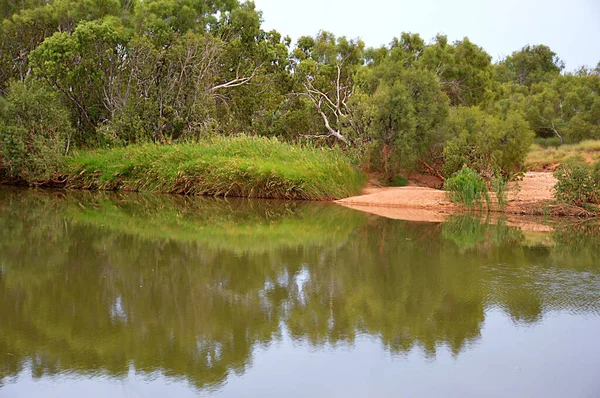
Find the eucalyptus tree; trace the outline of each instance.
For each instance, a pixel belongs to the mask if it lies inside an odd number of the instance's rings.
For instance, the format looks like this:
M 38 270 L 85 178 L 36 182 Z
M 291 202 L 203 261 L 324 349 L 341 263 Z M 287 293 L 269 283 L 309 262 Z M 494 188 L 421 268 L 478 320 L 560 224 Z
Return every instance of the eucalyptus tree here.
M 526 104 L 525 109 L 528 121 L 539 137 L 558 137 L 563 142 L 578 142 L 584 139 L 600 139 L 600 75 L 594 74 L 579 76 L 568 74 L 555 78 L 552 82 L 534 84 L 531 88 L 531 93 Z
M 446 36 L 438 35 L 433 43 L 426 45 L 415 66 L 421 67 L 433 72 L 439 79 L 443 89 L 450 99 L 452 105 L 474 106 L 482 103 L 491 90 L 493 73 L 491 62 L 491 56 L 480 47 L 471 42 L 468 38 L 449 44 Z
M 346 144 L 350 144 L 351 137 L 361 134 L 360 128 L 356 122 L 351 101 L 355 92 L 354 75 L 363 63 L 363 57 L 364 43 L 359 40 L 350 40 L 345 37 L 336 38 L 332 33 L 321 31 L 314 38 L 306 36 L 300 38 L 293 52 L 293 70 L 295 75 L 300 83 L 302 96 L 312 104 L 316 112 L 323 122 L 324 132 L 317 132 L 311 137 L 332 137 Z
M 497 78 L 503 82 L 512 82 L 530 87 L 535 83 L 548 82 L 557 77 L 564 70 L 565 66 L 564 62 L 546 45 L 527 45 L 520 50 L 514 52 L 498 64 L 498 69 L 496 73 Z
M 447 116 L 449 100 L 441 88 L 441 84 L 433 72 L 417 68 L 404 68 L 402 59 L 389 58 L 380 64 L 363 69 L 359 77 L 360 92 L 366 94 L 363 110 L 370 137 L 380 148 L 382 165 L 387 177 L 391 179 L 400 168 L 414 168 L 418 162 L 425 162 L 424 158 L 428 155 L 435 145 L 441 142 L 439 132 Z
M 115 87 L 113 83 L 127 59 L 125 49 L 128 39 L 128 32 L 116 17 L 105 17 L 105 19 L 79 23 L 73 33 L 58 32 L 48 38 L 30 54 L 30 58 L 35 77 L 40 79 L 62 94 L 71 105 L 75 118 L 75 123 L 79 133 L 78 143 L 98 143 L 99 138 L 93 135 L 95 127 L 100 121 L 105 120 L 114 112 Z
M 232 1 L 153 0 L 135 4 L 132 10 L 124 10 L 121 18 L 110 16 L 78 23 L 73 31 L 57 32 L 37 47 L 30 57 L 35 76 L 63 94 L 72 106 L 79 135 L 78 143 L 99 144 L 108 140 L 125 143 L 148 139 L 162 141 L 219 129 L 224 132 L 247 127 L 268 97 L 240 90 L 251 85 L 255 93 L 267 92 L 264 88 L 274 86 L 272 76 L 285 72 L 288 51 L 286 41 L 276 32 L 265 32 L 260 28 L 261 16 L 252 3 Z

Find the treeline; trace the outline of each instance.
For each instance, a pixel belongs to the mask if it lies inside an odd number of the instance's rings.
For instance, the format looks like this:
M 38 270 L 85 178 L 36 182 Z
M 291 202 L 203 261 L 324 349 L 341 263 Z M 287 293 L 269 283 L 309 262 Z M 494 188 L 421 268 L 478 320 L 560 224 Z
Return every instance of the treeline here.
M 262 30 L 261 15 L 252 2 L 219 0 L 5 0 L 2 12 L 0 55 L 0 170 L 10 178 L 49 178 L 60 166 L 64 156 L 77 147 L 92 148 L 122 146 L 134 143 L 197 140 L 208 136 L 245 134 L 276 137 L 293 142 L 309 140 L 327 145 L 339 145 L 365 168 L 393 177 L 402 169 L 421 168 L 438 175 L 451 175 L 466 164 L 485 176 L 509 176 L 521 170 L 528 149 L 534 137 L 557 144 L 600 138 L 600 66 L 565 74 L 563 63 L 547 45 L 527 46 L 497 63 L 481 48 L 467 38 L 451 43 L 441 34 L 428 43 L 417 34 L 403 33 L 384 48 L 367 48 L 363 42 L 320 31 L 315 37 L 302 37 L 294 44 L 279 32 Z

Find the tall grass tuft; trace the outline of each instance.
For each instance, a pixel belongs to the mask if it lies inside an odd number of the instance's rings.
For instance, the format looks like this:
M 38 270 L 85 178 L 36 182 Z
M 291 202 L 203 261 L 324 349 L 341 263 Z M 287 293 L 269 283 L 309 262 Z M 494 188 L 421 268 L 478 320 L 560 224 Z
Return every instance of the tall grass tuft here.
M 493 190 L 496 196 L 499 209 L 503 211 L 506 209 L 506 205 L 508 201 L 508 188 L 509 180 L 502 176 L 497 176 L 492 179 L 491 184 Z
M 68 159 L 65 174 L 68 187 L 81 189 L 104 190 L 142 191 L 194 195 L 319 200 L 328 200 L 346 197 L 359 193 L 365 181 L 365 175 L 352 165 L 338 149 L 293 146 L 274 139 L 239 136 L 231 138 L 218 137 L 198 143 L 186 143 L 170 145 L 146 144 L 114 149 L 78 152 Z
M 464 166 L 463 168 L 445 181 L 444 188 L 447 192 L 449 197 L 453 202 L 462 204 L 469 208 L 472 208 L 477 205 L 481 206 L 484 198 L 489 205 L 489 197 L 486 183 L 483 179 L 476 171 Z

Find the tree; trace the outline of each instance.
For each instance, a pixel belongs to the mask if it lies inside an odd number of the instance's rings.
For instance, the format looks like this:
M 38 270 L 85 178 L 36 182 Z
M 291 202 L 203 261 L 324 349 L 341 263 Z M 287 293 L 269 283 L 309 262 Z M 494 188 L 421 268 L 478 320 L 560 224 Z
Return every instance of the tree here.
M 58 32 L 47 39 L 31 53 L 30 57 L 35 77 L 39 78 L 61 93 L 74 109 L 76 125 L 79 133 L 78 143 L 98 144 L 99 137 L 95 136 L 95 128 L 98 123 L 108 119 L 114 113 L 115 101 L 115 84 L 116 74 L 122 70 L 127 58 L 125 50 L 129 35 L 117 18 L 107 17 L 102 20 L 79 23 L 72 34 L 65 32 Z
M 530 87 L 535 83 L 548 82 L 557 77 L 565 67 L 564 63 L 548 46 L 542 45 L 527 45 L 519 51 L 513 52 L 511 56 L 506 57 L 499 65 L 498 78 L 503 82 L 512 82 Z
M 431 71 L 414 68 L 403 68 L 401 60 L 395 62 L 391 57 L 386 61 L 365 71 L 360 77 L 360 89 L 368 95 L 368 123 L 370 134 L 381 147 L 383 168 L 388 178 L 393 177 L 400 167 L 413 168 L 430 150 L 435 144 L 440 142 L 439 129 L 445 120 L 448 110 L 448 98 L 442 91 L 439 81 Z
M 352 108 L 349 104 L 354 92 L 353 76 L 358 67 L 362 64 L 362 52 L 364 48 L 364 42 L 349 40 L 344 37 L 336 39 L 333 34 L 321 31 L 315 38 L 307 37 L 300 38 L 296 48 L 293 53 L 294 61 L 294 72 L 297 76 L 303 89 L 302 93 L 312 104 L 317 113 L 322 120 L 327 134 L 314 134 L 313 137 L 332 137 L 347 144 L 351 144 L 347 134 L 360 134 L 359 128 L 354 119 Z
M 480 47 L 474 44 L 467 38 L 452 44 L 448 44 L 446 36 L 438 35 L 435 42 L 425 47 L 416 65 L 433 72 L 439 78 L 443 88 L 450 100 L 452 105 L 473 106 L 482 103 L 491 88 L 492 78 L 491 57 Z
M 577 76 L 569 74 L 555 78 L 551 83 L 541 83 L 534 85 L 531 89 L 531 94 L 525 106 L 527 119 L 538 136 L 543 137 L 557 136 L 562 142 L 578 142 L 584 139 L 600 139 L 600 75 Z
M 495 176 L 501 175 L 510 178 L 521 171 L 534 136 L 527 123 L 518 111 L 509 111 L 505 116 L 489 114 L 475 107 L 458 107 L 452 109 L 445 131 L 447 141 L 444 150 L 445 165 L 444 170 L 446 176 L 451 176 L 465 166 L 475 170 L 486 179 L 490 180 Z
M 9 18 L 3 20 L 0 26 L 0 35 L 3 39 L 0 43 L 0 94 L 5 89 L 10 79 L 17 79 L 24 81 L 31 71 L 28 56 L 46 38 L 57 32 L 73 32 L 77 23 L 82 20 L 92 21 L 109 15 L 116 16 L 121 16 L 121 5 L 119 0 L 96 0 L 92 1 L 78 0 L 66 0 L 44 1 L 33 0 L 28 2 L 32 8 L 27 6 Z

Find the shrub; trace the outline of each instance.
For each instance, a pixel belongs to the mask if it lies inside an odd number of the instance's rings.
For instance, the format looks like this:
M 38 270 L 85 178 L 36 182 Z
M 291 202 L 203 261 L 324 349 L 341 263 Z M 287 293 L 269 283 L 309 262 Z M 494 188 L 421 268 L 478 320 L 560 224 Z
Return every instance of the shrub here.
M 483 199 L 489 201 L 487 186 L 482 177 L 475 171 L 463 165 L 463 168 L 453 176 L 445 181 L 444 188 L 448 193 L 450 200 L 456 203 L 461 203 L 470 208 L 476 205 L 481 205 Z
M 534 136 L 527 123 L 519 113 L 510 112 L 505 116 L 487 114 L 478 108 L 460 107 L 452 110 L 450 119 L 446 127 L 447 142 L 444 151 L 444 173 L 449 176 L 457 172 L 464 164 L 489 179 L 499 174 L 509 177 L 522 171 L 526 157 Z
M 558 181 L 554 188 L 556 199 L 562 202 L 578 206 L 582 206 L 589 203 L 600 203 L 600 162 L 597 163 L 593 169 L 582 161 L 573 159 L 564 163 L 556 170 L 554 174 Z
M 6 121 L 0 125 L 0 167 L 8 177 L 29 180 L 50 178 L 62 165 L 62 159 L 66 149 L 66 143 L 71 135 L 73 130 L 70 123 L 68 112 L 60 102 L 54 93 L 36 85 L 28 86 L 22 83 L 17 82 L 10 85 L 7 96 L 0 99 L 0 120 Z
M 387 186 L 396 187 L 402 187 L 407 186 L 409 182 L 408 181 L 406 177 L 399 175 L 397 175 L 391 179 L 388 183 Z

